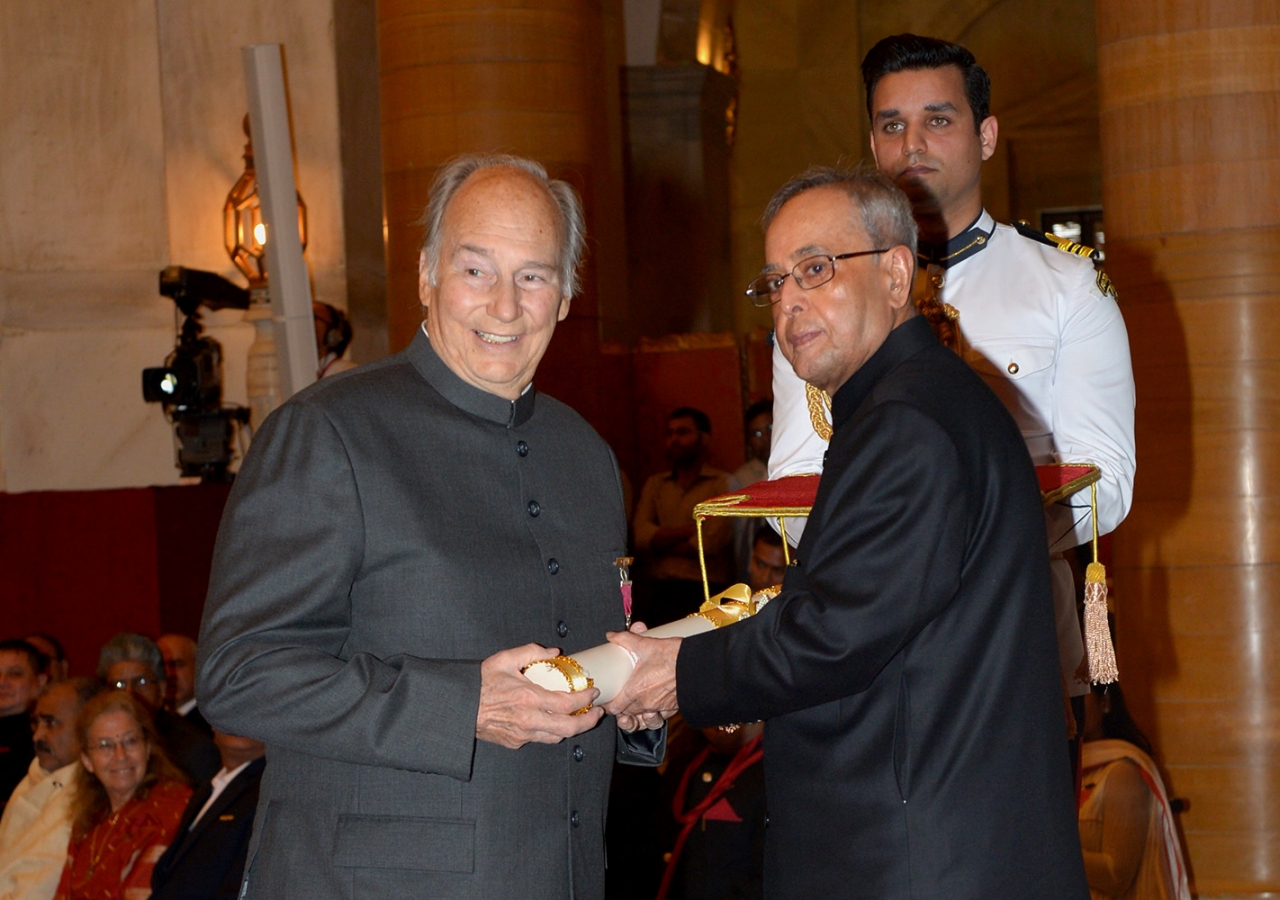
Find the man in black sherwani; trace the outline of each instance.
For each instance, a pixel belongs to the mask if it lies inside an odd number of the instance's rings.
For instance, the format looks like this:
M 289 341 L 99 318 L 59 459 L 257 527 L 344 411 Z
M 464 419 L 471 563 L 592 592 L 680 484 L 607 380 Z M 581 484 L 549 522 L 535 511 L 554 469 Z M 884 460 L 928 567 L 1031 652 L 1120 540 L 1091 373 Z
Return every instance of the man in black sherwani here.
M 877 174 L 821 169 L 806 173 L 781 188 L 766 211 L 766 268 L 747 293 L 771 301 L 778 342 L 799 375 L 832 395 L 833 436 L 810 520 L 780 595 L 749 621 L 690 638 L 657 640 L 623 632 L 609 637 L 638 656 L 638 668 L 624 692 L 607 706 L 623 727 L 654 727 L 677 708 L 695 728 L 764 719 L 768 807 L 765 886 L 769 898 L 857 897 L 998 900 L 1087 897 L 1068 763 L 1042 510 L 1034 472 L 1018 429 L 997 398 L 962 360 L 941 345 L 909 299 L 916 251 L 910 205 L 898 189 Z

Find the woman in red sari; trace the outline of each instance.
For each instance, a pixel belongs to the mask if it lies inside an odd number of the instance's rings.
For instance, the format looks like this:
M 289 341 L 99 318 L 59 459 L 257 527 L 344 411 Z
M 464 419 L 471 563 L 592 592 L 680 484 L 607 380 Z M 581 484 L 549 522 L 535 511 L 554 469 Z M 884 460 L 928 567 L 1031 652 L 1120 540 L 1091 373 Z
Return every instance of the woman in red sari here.
M 191 791 L 159 745 L 149 712 L 126 691 L 109 691 L 96 696 L 83 707 L 75 724 L 83 748 L 73 804 L 73 825 L 67 860 L 54 900 L 144 900 L 151 895 L 151 870 L 174 836 Z

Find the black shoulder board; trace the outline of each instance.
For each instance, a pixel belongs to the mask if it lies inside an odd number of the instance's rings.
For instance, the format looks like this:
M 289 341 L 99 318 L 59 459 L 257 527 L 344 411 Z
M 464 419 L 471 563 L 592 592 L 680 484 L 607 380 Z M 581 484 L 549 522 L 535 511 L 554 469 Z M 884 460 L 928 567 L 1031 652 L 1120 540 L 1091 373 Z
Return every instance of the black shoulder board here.
M 1051 233 L 1047 233 L 1034 228 L 1027 222 L 1021 220 L 1013 223 L 1013 227 L 1023 236 L 1054 247 L 1060 250 L 1092 260 L 1097 260 L 1101 258 L 1100 252 L 1093 248 L 1057 236 Z

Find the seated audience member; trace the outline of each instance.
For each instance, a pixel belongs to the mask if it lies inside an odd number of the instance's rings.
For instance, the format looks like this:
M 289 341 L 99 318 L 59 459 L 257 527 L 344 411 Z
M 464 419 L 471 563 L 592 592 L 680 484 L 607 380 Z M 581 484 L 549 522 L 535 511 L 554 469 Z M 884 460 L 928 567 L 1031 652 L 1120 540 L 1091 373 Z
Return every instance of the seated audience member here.
M 265 760 L 265 745 L 260 741 L 214 731 L 214 740 L 221 754 L 222 768 L 211 783 L 196 791 L 189 801 L 174 841 L 156 865 L 152 876 L 153 900 L 234 900 L 239 894 Z
M 764 724 L 753 722 L 729 732 L 721 728 L 684 729 L 672 742 L 670 762 L 664 776 L 663 803 L 669 825 L 664 858 L 665 869 L 657 900 L 745 900 L 762 897 L 766 803 L 761 741 Z
M 356 368 L 357 364 L 343 357 L 353 337 L 353 329 L 347 316 L 340 310 L 329 304 L 313 300 L 312 306 L 319 364 L 316 380 Z
M 26 775 L 34 755 L 30 719 L 30 711 L 39 692 L 48 680 L 44 673 L 47 663 L 45 656 L 31 644 L 19 639 L 0 640 L 0 804 L 4 803 Z
M 50 683 L 65 680 L 70 677 L 70 665 L 64 647 L 58 639 L 48 633 L 39 632 L 26 636 L 24 639 L 47 657 L 49 661 L 45 672 L 48 676 Z
M 1092 693 L 1085 696 L 1082 795 L 1078 821 L 1088 883 L 1094 900 L 1191 900 L 1186 870 L 1168 796 L 1151 754 L 1151 744 L 1128 713 L 1120 687 L 1112 684 L 1104 694 Z
M 768 461 L 770 453 L 773 418 L 773 404 L 771 399 L 764 399 L 752 404 L 744 413 L 747 460 L 732 475 L 735 487 L 744 487 L 768 478 Z
M 704 599 L 704 589 L 693 510 L 697 503 L 730 491 L 729 474 L 707 465 L 710 449 L 711 421 L 703 411 L 683 406 L 669 414 L 666 429 L 666 453 L 670 471 L 654 474 L 644 483 L 633 519 L 634 543 L 641 559 L 636 586 L 635 616 L 648 624 L 659 625 L 695 612 Z M 731 584 L 732 524 L 726 517 L 706 519 L 702 531 L 707 577 L 712 595 Z
M 35 755 L 27 775 L 14 791 L 0 821 L 0 900 L 49 900 L 53 897 L 64 867 L 71 828 L 71 803 L 81 750 L 75 727 L 76 716 L 85 703 L 101 690 L 100 682 L 89 678 L 75 678 L 47 685 L 37 699 L 32 717 Z
M 197 708 L 194 684 L 197 643 L 187 635 L 167 634 L 157 639 L 156 643 L 162 653 L 166 675 L 165 708 L 176 713 L 212 737 L 213 731 Z
M 768 475 L 767 466 L 770 450 L 773 415 L 771 399 L 764 399 L 749 406 L 745 412 L 745 441 L 747 460 L 731 475 L 730 486 L 733 491 L 767 479 Z M 769 527 L 761 518 L 735 517 L 733 521 L 733 549 L 735 572 L 734 577 L 736 581 L 749 582 L 750 558 L 757 531 Z
M 766 525 L 757 534 L 752 549 L 748 574 L 748 584 L 753 592 L 780 585 L 786 572 L 787 564 L 780 535 Z
M 106 898 L 145 900 L 150 896 L 152 868 L 172 841 L 191 791 L 182 774 L 170 763 L 157 737 L 148 708 L 126 691 L 106 691 L 88 701 L 77 716 L 76 729 L 82 748 L 72 807 L 72 831 L 65 864 L 54 900 L 100 900 Z
M 121 633 L 106 643 L 100 653 L 97 673 L 110 687 L 131 693 L 147 707 L 153 718 L 155 729 L 170 761 L 186 774 L 192 784 L 201 784 L 210 780 L 220 767 L 219 754 L 210 737 L 177 714 L 162 708 L 166 683 L 163 655 L 155 642 L 139 634 Z

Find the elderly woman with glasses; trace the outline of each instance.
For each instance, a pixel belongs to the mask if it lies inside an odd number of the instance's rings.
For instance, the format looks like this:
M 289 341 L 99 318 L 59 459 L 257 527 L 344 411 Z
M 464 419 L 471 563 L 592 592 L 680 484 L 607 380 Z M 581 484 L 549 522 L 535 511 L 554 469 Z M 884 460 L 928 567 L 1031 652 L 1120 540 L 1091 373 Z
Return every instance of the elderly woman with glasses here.
M 144 900 L 151 895 L 151 870 L 174 837 L 191 792 L 183 776 L 169 761 L 157 740 L 151 717 L 145 706 L 127 692 L 111 691 L 93 697 L 78 714 L 75 727 L 82 746 L 81 769 L 76 776 L 72 832 L 67 859 L 54 900 Z

